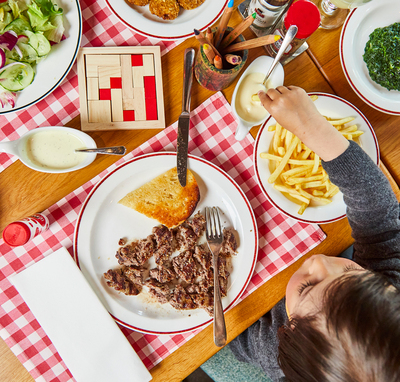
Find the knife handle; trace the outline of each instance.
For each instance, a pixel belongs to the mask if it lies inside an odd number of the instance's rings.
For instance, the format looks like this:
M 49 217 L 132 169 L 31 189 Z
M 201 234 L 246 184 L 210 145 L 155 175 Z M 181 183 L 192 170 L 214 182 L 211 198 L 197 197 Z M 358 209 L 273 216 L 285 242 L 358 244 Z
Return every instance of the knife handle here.
M 184 54 L 184 62 L 183 85 L 183 90 L 182 107 L 182 111 L 190 112 L 191 91 L 193 74 L 193 70 L 194 62 L 195 52 L 193 48 L 186 48 Z

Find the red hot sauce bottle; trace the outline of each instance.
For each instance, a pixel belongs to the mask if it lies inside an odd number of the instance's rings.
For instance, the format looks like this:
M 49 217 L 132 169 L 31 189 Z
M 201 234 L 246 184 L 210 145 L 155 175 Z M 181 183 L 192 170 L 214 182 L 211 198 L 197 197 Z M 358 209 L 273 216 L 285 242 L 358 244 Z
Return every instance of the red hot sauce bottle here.
M 4 230 L 2 234 L 5 243 L 13 247 L 20 246 L 25 244 L 35 237 L 49 228 L 49 221 L 47 217 L 40 213 L 38 213 L 25 218 L 20 220 L 9 224 Z

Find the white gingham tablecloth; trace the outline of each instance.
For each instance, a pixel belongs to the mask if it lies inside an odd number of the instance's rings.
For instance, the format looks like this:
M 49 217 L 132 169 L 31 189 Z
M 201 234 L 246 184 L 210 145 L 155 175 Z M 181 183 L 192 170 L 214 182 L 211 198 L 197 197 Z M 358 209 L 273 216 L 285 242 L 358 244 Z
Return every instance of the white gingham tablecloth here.
M 237 125 L 232 114 L 231 106 L 219 91 L 211 97 L 191 113 L 191 122 L 189 146 L 189 153 L 210 161 L 225 171 L 235 180 L 245 193 L 255 213 L 259 232 L 260 245 L 258 259 L 253 277 L 241 299 L 246 297 L 274 275 L 283 270 L 325 239 L 325 233 L 316 225 L 300 223 L 283 215 L 268 202 L 257 183 L 253 167 L 253 157 L 254 139 L 249 135 L 240 142 L 233 137 Z M 74 380 L 55 348 L 17 291 L 11 284 L 8 278 L 24 269 L 62 246 L 66 247 L 72 255 L 73 235 L 76 222 L 80 209 L 88 193 L 99 180 L 119 165 L 136 156 L 152 152 L 176 150 L 177 122 L 158 134 L 78 189 L 71 193 L 44 212 L 50 219 L 50 229 L 23 246 L 12 249 L 0 239 L 0 335 L 18 358 L 37 381 L 70 381 Z M 136 332 L 121 326 L 120 328 L 149 370 L 201 330 L 177 335 L 152 335 Z

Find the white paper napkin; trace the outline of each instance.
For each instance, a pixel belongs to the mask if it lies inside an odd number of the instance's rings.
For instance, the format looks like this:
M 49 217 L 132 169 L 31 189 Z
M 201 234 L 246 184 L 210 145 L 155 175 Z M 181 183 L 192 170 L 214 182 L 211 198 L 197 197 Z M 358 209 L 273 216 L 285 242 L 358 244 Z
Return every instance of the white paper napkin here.
M 153 378 L 128 341 L 89 285 L 85 278 L 66 249 L 60 249 L 11 278 L 11 280 L 50 339 L 77 382 L 108 382 L 112 381 L 125 382 L 148 382 Z

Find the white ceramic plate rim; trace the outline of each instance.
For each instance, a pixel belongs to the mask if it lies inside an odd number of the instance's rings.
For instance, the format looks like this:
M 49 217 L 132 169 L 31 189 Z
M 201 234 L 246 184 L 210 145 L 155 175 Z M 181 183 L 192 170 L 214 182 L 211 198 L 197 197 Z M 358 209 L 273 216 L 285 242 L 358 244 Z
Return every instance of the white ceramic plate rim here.
M 107 5 L 120 21 L 133 30 L 142 35 L 163 40 L 176 40 L 185 39 L 194 36 L 194 29 L 203 30 L 210 26 L 221 16 L 223 11 L 229 0 L 207 0 L 197 8 L 192 10 L 185 10 L 181 8 L 179 16 L 173 20 L 164 20 L 151 14 L 147 5 L 143 7 L 127 4 L 125 0 L 106 0 Z
M 390 91 L 376 83 L 370 78 L 366 65 L 363 59 L 364 49 L 370 35 L 376 28 L 388 26 L 395 22 L 400 22 L 400 2 L 397 0 L 375 0 L 351 11 L 348 16 L 343 26 L 341 34 L 339 47 L 341 64 L 345 75 L 350 85 L 359 97 L 370 106 L 384 113 L 396 115 L 400 115 L 400 91 Z
M 82 18 L 80 5 L 78 0 L 60 0 L 60 5 L 64 11 L 65 33 L 67 38 L 58 44 L 52 46 L 52 50 L 46 58 L 35 67 L 36 74 L 32 84 L 22 91 L 17 93 L 16 107 L 12 108 L 8 107 L 0 110 L 0 115 L 18 111 L 30 107 L 43 99 L 51 93 L 60 85 L 71 69 L 73 65 L 80 46 L 82 31 Z
M 167 304 L 163 305 L 142 300 L 140 296 L 126 296 L 115 291 L 106 285 L 103 275 L 108 269 L 119 267 L 114 255 L 118 247 L 118 239 L 126 236 L 129 240 L 145 237 L 151 232 L 151 228 L 159 223 L 119 204 L 118 200 L 128 192 L 176 165 L 176 152 L 161 152 L 142 155 L 123 164 L 104 177 L 92 190 L 83 204 L 76 225 L 74 240 L 74 256 L 79 267 L 106 308 L 117 322 L 133 330 L 154 334 L 175 334 L 195 330 L 209 324 L 213 319 L 203 310 L 177 311 Z M 195 175 L 200 188 L 201 198 L 196 210 L 204 210 L 205 206 L 217 205 L 223 210 L 222 223 L 225 227 L 234 227 L 239 237 L 238 255 L 232 260 L 233 268 L 228 286 L 228 296 L 222 299 L 225 312 L 235 303 L 245 290 L 252 276 L 257 259 L 258 249 L 258 232 L 255 217 L 252 208 L 243 191 L 231 177 L 215 165 L 201 158 L 189 155 L 188 166 Z
M 260 159 L 260 153 L 269 151 L 270 146 L 274 132 L 269 132 L 267 127 L 276 123 L 275 119 L 270 116 L 261 127 L 257 135 L 254 148 L 254 167 L 257 180 L 263 193 L 274 206 L 282 213 L 296 220 L 307 223 L 314 223 L 321 224 L 333 222 L 341 219 L 346 216 L 346 206 L 343 200 L 343 194 L 340 192 L 334 196 L 332 203 L 326 206 L 312 207 L 308 207 L 301 216 L 296 213 L 300 206 L 292 202 L 267 182 L 271 172 L 268 167 L 268 160 Z M 314 92 L 307 94 L 319 96 L 315 103 L 321 114 L 337 119 L 352 116 L 356 118 L 353 123 L 357 124 L 364 133 L 360 138 L 360 144 L 372 159 L 375 163 L 379 164 L 379 148 L 376 136 L 371 125 L 365 116 L 353 105 L 347 101 L 335 95 L 323 93 Z M 326 216 L 321 219 L 321 215 Z

